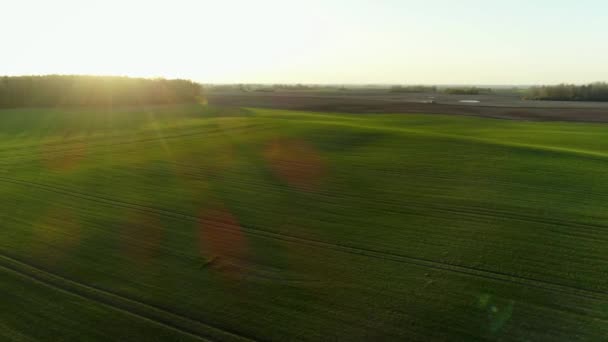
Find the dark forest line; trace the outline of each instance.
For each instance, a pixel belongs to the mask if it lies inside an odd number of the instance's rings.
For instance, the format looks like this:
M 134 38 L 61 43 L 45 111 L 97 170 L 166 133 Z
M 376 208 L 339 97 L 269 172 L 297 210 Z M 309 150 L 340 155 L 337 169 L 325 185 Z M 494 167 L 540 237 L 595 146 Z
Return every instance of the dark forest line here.
M 110 76 L 51 75 L 45 76 L 8 76 L 0 77 L 0 108 L 51 106 L 110 106 L 183 103 L 196 101 L 202 94 L 202 85 L 191 81 L 180 79 L 152 79 Z
M 608 83 L 602 82 L 598 82 L 585 85 L 564 84 L 549 86 L 539 86 L 528 89 L 525 96 L 526 99 L 535 100 L 573 101 L 608 101 Z

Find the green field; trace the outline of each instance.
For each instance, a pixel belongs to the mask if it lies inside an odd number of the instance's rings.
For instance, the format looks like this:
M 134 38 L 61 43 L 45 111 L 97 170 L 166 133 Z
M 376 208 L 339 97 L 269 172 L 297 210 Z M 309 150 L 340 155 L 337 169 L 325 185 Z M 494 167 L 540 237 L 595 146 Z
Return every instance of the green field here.
M 0 111 L 0 291 L 0 340 L 19 341 L 54 340 L 84 341 L 297 340 L 325 341 L 440 340 L 586 341 L 608 339 L 608 125 L 526 122 L 434 115 L 341 115 L 254 109 L 205 108 L 196 104 L 106 111 L 89 109 L 17 109 Z

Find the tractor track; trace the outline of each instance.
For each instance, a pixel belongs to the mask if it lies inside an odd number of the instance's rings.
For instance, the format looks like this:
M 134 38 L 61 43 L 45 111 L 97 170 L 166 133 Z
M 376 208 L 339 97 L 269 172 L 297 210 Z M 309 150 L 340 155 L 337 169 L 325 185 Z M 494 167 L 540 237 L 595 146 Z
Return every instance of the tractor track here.
M 0 252 L 0 268 L 11 271 L 29 279 L 58 290 L 98 303 L 143 319 L 151 321 L 187 335 L 206 341 L 255 341 L 254 339 L 199 321 L 159 307 L 136 300 L 64 277 L 19 260 Z
M 407 264 L 429 269 L 433 269 L 461 274 L 507 283 L 538 288 L 544 290 L 596 300 L 608 301 L 608 292 L 596 290 L 528 277 L 512 275 L 507 273 L 487 270 L 475 267 L 456 265 L 432 260 L 372 249 L 333 243 L 272 232 L 254 227 L 241 227 L 242 231 L 250 235 L 331 250 L 355 255 Z M 114 207 L 121 207 L 148 213 L 155 214 L 191 222 L 204 222 L 200 218 L 186 214 L 148 206 L 96 196 L 32 182 L 17 180 L 4 177 L 0 177 L 0 181 L 26 186 L 33 186 L 47 191 L 96 202 Z M 225 224 L 220 228 L 215 223 L 214 228 L 233 232 L 237 230 Z
M 130 140 L 112 143 L 103 143 L 87 146 L 80 146 L 72 148 L 56 149 L 40 152 L 11 155 L 9 160 L 14 159 L 18 161 L 25 160 L 29 157 L 33 157 L 43 155 L 66 153 L 87 150 L 130 145 L 136 145 L 142 143 L 147 143 L 161 141 L 178 139 L 209 134 L 221 134 L 227 130 L 233 131 L 246 130 L 253 128 L 258 128 L 264 125 L 255 123 L 257 124 L 251 124 L 233 127 L 229 127 L 218 128 L 207 131 L 197 131 L 189 133 L 156 137 L 141 139 Z M 81 141 L 77 141 L 63 144 L 58 144 L 55 146 L 68 146 L 73 145 L 83 142 Z M 9 149 L 8 153 L 16 150 L 27 150 L 33 148 L 29 145 L 27 148 Z M 8 166 L 19 165 L 16 163 L 3 163 L 2 166 Z

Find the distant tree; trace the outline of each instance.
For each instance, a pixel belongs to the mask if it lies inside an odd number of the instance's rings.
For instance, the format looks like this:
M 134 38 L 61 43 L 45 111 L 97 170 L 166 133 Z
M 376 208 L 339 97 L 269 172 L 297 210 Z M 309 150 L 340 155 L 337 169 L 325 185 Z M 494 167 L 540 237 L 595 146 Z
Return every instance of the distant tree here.
M 473 95 L 488 94 L 492 94 L 493 90 L 490 88 L 467 87 L 466 87 L 451 87 L 453 88 L 448 88 L 444 90 L 444 93 L 448 94 L 457 95 Z
M 48 75 L 46 76 L 38 76 L 0 77 L 0 107 L 65 106 L 86 106 L 156 104 L 163 104 L 189 102 L 195 102 L 202 94 L 202 85 L 188 80 L 145 79 L 139 78 L 59 75 Z
M 300 84 L 274 84 L 273 87 L 276 90 L 307 90 L 315 88 L 313 87 L 308 85 Z
M 6 84 L 5 79 L 7 77 L 1 77 L 0 80 L 0 107 L 7 107 L 9 104 L 9 97 L 8 88 Z
M 525 99 L 536 100 L 572 101 L 608 101 L 608 83 L 602 82 L 598 82 L 589 84 L 577 86 L 572 84 L 562 84 L 551 86 L 538 86 L 529 88 L 524 96 Z
M 413 85 L 409 86 L 405 86 L 397 85 L 398 86 L 393 86 L 390 88 L 390 92 L 397 93 L 433 93 L 437 92 L 437 87 L 433 86 Z

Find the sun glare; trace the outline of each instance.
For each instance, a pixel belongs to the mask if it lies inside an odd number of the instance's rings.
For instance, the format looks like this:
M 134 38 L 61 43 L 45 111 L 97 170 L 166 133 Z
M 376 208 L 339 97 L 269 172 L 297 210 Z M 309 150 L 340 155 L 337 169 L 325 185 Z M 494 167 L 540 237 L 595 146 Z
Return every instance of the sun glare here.
M 242 1 L 177 0 L 173 2 L 133 0 L 82 1 L 68 0 L 48 1 L 25 0 L 13 3 L 0 24 L 2 32 L 11 32 L 19 26 L 19 35 L 7 34 L 3 36 L 3 49 L 16 52 L 0 54 L 0 74 L 46 74 L 50 73 L 182 77 L 204 82 L 232 83 L 236 82 L 267 83 L 395 83 L 458 84 L 467 83 L 490 84 L 513 83 L 590 82 L 607 77 L 608 72 L 595 57 L 608 54 L 607 45 L 595 43 L 603 39 L 604 21 L 591 6 L 564 5 L 543 7 L 530 2 L 486 3 L 470 0 L 454 9 L 450 2 L 440 1 L 433 5 L 409 1 L 314 1 L 290 2 L 274 0 Z M 533 32 L 538 25 L 556 28 L 556 34 L 535 40 Z M 574 68 L 572 62 L 582 58 L 589 62 Z M 570 22 L 563 26 L 559 18 L 569 16 Z M 568 41 L 569 49 L 563 49 L 563 41 Z M 37 25 L 23 25 L 24 19 Z M 457 18 L 468 17 L 466 24 Z

